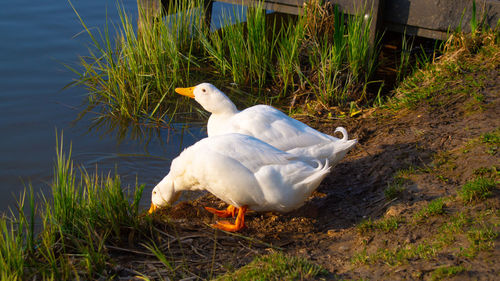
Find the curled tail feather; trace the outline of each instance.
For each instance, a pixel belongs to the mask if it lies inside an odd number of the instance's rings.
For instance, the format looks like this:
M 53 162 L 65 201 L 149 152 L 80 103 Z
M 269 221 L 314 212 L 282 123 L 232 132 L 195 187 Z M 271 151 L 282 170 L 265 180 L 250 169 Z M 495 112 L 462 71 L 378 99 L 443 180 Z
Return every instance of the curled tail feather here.
M 344 141 L 347 141 L 348 139 L 348 135 L 347 130 L 343 127 L 337 127 L 334 132 L 334 133 L 339 132 L 343 135 L 342 139 L 340 140 Z

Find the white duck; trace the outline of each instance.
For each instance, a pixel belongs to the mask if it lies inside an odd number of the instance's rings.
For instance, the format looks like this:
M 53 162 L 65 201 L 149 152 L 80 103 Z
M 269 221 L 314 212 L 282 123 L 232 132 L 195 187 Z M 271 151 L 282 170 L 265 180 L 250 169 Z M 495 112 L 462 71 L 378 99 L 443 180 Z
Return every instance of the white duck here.
M 298 208 L 303 205 L 305 201 L 318 186 L 329 171 L 328 161 L 323 165 L 319 160 L 287 153 L 280 150 L 251 136 L 239 134 L 227 134 L 203 139 L 186 149 L 176 158 L 172 162 L 170 171 L 152 191 L 152 202 L 150 212 L 175 202 L 183 190 L 206 190 L 230 205 L 226 210 L 219 211 L 209 207 L 205 209 L 221 217 L 226 217 L 238 215 L 234 224 L 224 221 L 217 222 L 214 227 L 228 231 L 237 231 L 244 227 L 244 215 L 247 210 L 288 212 Z
M 312 157 L 323 161 L 327 158 L 332 166 L 339 162 L 352 147 L 356 144 L 357 140 L 348 140 L 347 131 L 342 127 L 336 128 L 335 132 L 340 131 L 343 136 L 342 140 L 320 132 L 268 105 L 257 105 L 239 111 L 231 100 L 221 91 L 211 84 L 203 83 L 194 87 L 186 88 L 175 88 L 176 93 L 193 98 L 206 110 L 211 113 L 207 125 L 208 137 L 230 133 L 239 133 L 255 137 L 281 150 L 291 153 Z

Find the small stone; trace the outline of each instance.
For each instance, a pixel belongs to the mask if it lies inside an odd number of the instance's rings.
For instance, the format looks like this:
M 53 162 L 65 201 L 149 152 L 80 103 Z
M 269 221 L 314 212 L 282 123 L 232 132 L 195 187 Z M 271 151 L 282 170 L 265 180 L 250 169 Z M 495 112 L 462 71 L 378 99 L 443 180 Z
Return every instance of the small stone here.
M 341 251 L 347 251 L 350 249 L 346 246 L 342 245 L 343 246 L 339 246 L 338 250 Z
M 398 216 L 401 212 L 401 208 L 397 208 L 395 205 L 391 205 L 393 206 L 390 206 L 387 210 L 385 214 L 385 217 L 393 217 Z
M 338 231 L 339 230 L 331 229 L 327 231 L 327 235 L 331 237 L 336 236 Z
M 404 244 L 408 244 L 416 242 L 415 241 L 409 237 L 407 237 L 404 242 L 406 243 Z

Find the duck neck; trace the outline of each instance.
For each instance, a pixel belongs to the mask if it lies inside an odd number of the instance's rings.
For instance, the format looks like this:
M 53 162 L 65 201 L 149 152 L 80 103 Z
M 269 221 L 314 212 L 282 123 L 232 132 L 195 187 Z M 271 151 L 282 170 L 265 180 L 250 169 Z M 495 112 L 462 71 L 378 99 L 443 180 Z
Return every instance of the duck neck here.
M 236 114 L 239 112 L 234 103 L 228 99 L 226 99 L 220 103 L 215 110 L 212 111 L 212 115 L 223 116 L 228 116 Z

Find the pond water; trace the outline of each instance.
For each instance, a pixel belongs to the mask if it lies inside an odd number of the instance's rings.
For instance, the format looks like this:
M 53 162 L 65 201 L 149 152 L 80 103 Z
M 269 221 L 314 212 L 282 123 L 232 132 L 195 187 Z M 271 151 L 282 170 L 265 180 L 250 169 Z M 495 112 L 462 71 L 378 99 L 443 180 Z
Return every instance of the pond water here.
M 88 38 L 84 35 L 77 35 L 83 30 L 68 0 L 29 1 L 25 0 L 3 2 L 0 12 L 0 169 L 0 213 L 15 207 L 15 201 L 27 184 L 31 183 L 36 192 L 46 192 L 52 179 L 54 162 L 56 155 L 56 133 L 63 131 L 66 151 L 72 146 L 72 159 L 87 170 L 105 174 L 116 171 L 120 175 L 124 185 L 135 186 L 135 182 L 146 184 L 142 205 L 148 205 L 151 188 L 167 173 L 171 160 L 181 152 L 183 148 L 206 136 L 205 128 L 198 126 L 173 125 L 177 130 L 161 131 L 159 136 L 146 141 L 129 137 L 121 139 L 116 132 L 105 133 L 101 130 L 89 131 L 90 121 L 88 117 L 78 122 L 74 123 L 85 97 L 85 89 L 77 87 L 62 89 L 76 77 L 62 63 L 78 67 L 78 56 L 86 56 Z M 103 29 L 107 18 L 114 23 L 119 23 L 115 0 L 72 0 L 73 5 L 89 27 Z M 212 23 L 216 22 L 223 9 L 228 8 L 229 4 L 214 3 Z M 136 0 L 124 0 L 122 4 L 125 9 L 135 16 L 137 12 Z

